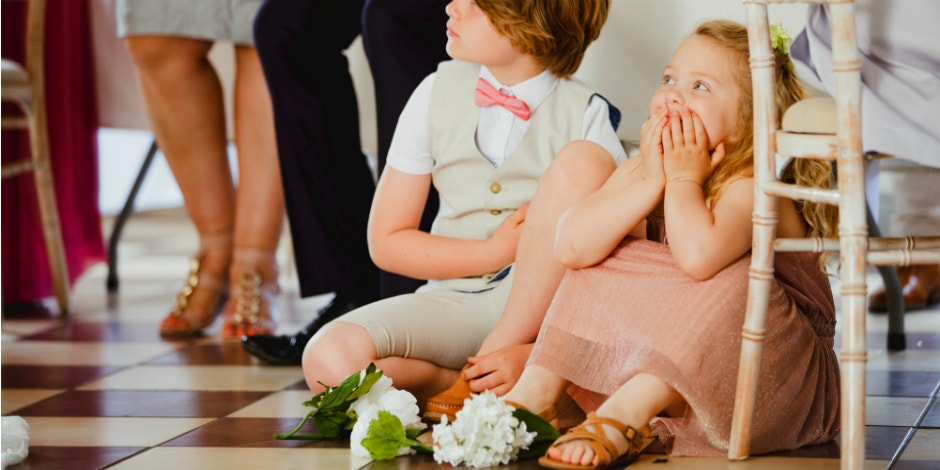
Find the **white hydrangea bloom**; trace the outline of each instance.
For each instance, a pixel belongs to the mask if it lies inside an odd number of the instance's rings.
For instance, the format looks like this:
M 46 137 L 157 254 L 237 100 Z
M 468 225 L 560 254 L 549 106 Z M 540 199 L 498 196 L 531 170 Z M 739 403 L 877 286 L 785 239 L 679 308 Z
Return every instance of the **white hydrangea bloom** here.
M 434 457 L 438 463 L 448 463 L 454 466 L 465 464 L 477 468 L 504 465 L 515 459 L 521 449 L 526 448 L 532 443 L 536 433 L 526 432 L 526 424 L 512 416 L 513 408 L 491 392 L 487 391 L 465 401 L 464 408 L 456 414 L 456 421 L 451 425 L 444 416 L 441 423 L 433 427 Z

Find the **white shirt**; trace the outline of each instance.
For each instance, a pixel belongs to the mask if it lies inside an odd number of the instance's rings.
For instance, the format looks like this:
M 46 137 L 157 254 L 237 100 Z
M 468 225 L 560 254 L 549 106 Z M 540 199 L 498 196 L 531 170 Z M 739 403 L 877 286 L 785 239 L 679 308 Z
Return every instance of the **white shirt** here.
M 432 73 L 422 81 L 412 94 L 401 114 L 388 152 L 386 164 L 404 173 L 416 175 L 430 174 L 435 163 L 430 151 L 428 131 L 428 118 L 431 94 L 436 73 Z M 501 106 L 489 106 L 480 108 L 480 116 L 475 139 L 477 148 L 496 168 L 511 154 L 521 141 L 530 121 L 520 119 Z M 595 94 L 590 100 L 583 119 L 581 138 L 599 144 L 610 153 L 618 165 L 624 162 L 627 156 L 610 122 L 608 103 Z M 479 75 L 500 91 L 524 101 L 532 112 L 547 98 L 558 84 L 559 79 L 548 70 L 530 79 L 511 87 L 499 83 L 484 65 Z

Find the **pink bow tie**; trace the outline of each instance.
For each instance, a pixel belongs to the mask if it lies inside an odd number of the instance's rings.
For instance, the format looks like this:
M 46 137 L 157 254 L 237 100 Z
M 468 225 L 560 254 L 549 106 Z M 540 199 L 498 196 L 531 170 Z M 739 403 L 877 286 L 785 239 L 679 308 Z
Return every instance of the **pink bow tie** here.
M 478 80 L 475 95 L 475 104 L 482 107 L 496 105 L 500 106 L 511 112 L 522 120 L 528 120 L 530 116 L 530 110 L 527 104 L 523 101 L 501 92 L 481 77 Z

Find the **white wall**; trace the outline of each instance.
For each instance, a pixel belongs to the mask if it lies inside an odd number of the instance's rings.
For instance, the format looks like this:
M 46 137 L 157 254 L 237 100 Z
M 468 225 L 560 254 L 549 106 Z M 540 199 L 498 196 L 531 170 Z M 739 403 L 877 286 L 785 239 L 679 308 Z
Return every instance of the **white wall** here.
M 701 22 L 713 19 L 729 19 L 745 23 L 745 9 L 739 0 L 613 0 L 609 18 L 599 38 L 589 49 L 576 77 L 594 86 L 622 111 L 623 120 L 617 134 L 624 140 L 638 140 L 640 128 L 648 113 L 649 100 L 660 82 L 662 71 L 678 44 Z M 781 22 L 794 37 L 805 24 L 805 5 L 771 6 L 770 14 L 772 22 Z
M 618 133 L 622 139 L 635 140 L 647 112 L 649 99 L 659 83 L 662 70 L 677 45 L 697 24 L 710 19 L 725 18 L 743 22 L 745 9 L 739 0 L 613 0 L 609 18 L 599 39 L 589 49 L 577 77 L 595 87 L 622 111 L 623 119 Z M 148 129 L 147 118 L 134 81 L 132 68 L 126 52 L 116 36 L 114 13 L 115 0 L 94 0 L 92 9 L 99 108 L 102 126 L 135 129 Z M 139 133 L 137 139 L 146 142 L 136 145 L 101 145 L 109 153 L 100 155 L 99 163 L 102 168 L 101 192 L 102 208 L 105 213 L 118 206 L 129 188 L 141 159 L 149 141 L 147 133 Z M 362 145 L 365 150 L 374 153 L 377 143 L 372 78 L 358 38 L 347 52 L 359 100 Z M 144 186 L 138 208 L 152 207 L 149 199 L 173 193 L 173 182 L 166 169 L 157 169 Z M 771 20 L 783 23 L 794 37 L 803 26 L 805 7 L 801 5 L 771 6 Z M 232 53 L 230 44 L 220 44 L 212 50 L 211 58 L 223 79 L 225 90 L 231 90 Z M 169 195 L 171 202 L 152 203 L 158 207 L 178 203 L 178 194 Z M 150 179 L 159 179 L 159 183 L 151 183 Z

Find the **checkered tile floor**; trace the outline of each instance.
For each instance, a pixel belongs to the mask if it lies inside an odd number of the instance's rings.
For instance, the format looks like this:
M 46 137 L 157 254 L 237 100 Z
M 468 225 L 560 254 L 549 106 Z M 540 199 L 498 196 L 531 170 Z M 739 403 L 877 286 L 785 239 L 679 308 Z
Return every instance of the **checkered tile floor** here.
M 21 415 L 31 427 L 29 457 L 16 469 L 196 469 L 267 468 L 368 469 L 438 468 L 431 458 L 415 457 L 380 463 L 351 457 L 346 441 L 305 442 L 273 440 L 273 433 L 289 431 L 307 410 L 300 404 L 309 397 L 299 367 L 269 367 L 243 352 L 239 344 L 218 340 L 218 322 L 206 338 L 190 341 L 168 341 L 158 337 L 157 322 L 165 315 L 185 275 L 187 255 L 195 251 L 195 236 L 181 209 L 138 214 L 129 222 L 120 249 L 120 293 L 110 299 L 105 290 L 106 266 L 96 266 L 78 281 L 73 291 L 74 312 L 67 323 L 37 311 L 3 315 L 0 393 L 3 415 Z M 940 316 L 940 305 L 930 310 L 909 313 L 906 317 L 908 350 L 900 352 L 885 351 L 886 318 L 870 314 L 866 468 L 940 469 Z M 668 464 L 651 463 L 664 455 L 646 455 L 631 468 L 665 468 L 726 469 L 839 468 L 837 442 L 730 464 L 725 458 L 668 458 Z M 292 332 L 304 324 L 329 297 L 299 300 L 286 246 L 279 255 L 282 261 L 282 332 Z M 506 468 L 538 468 L 534 461 L 526 461 Z M 871 285 L 881 282 L 873 274 Z

